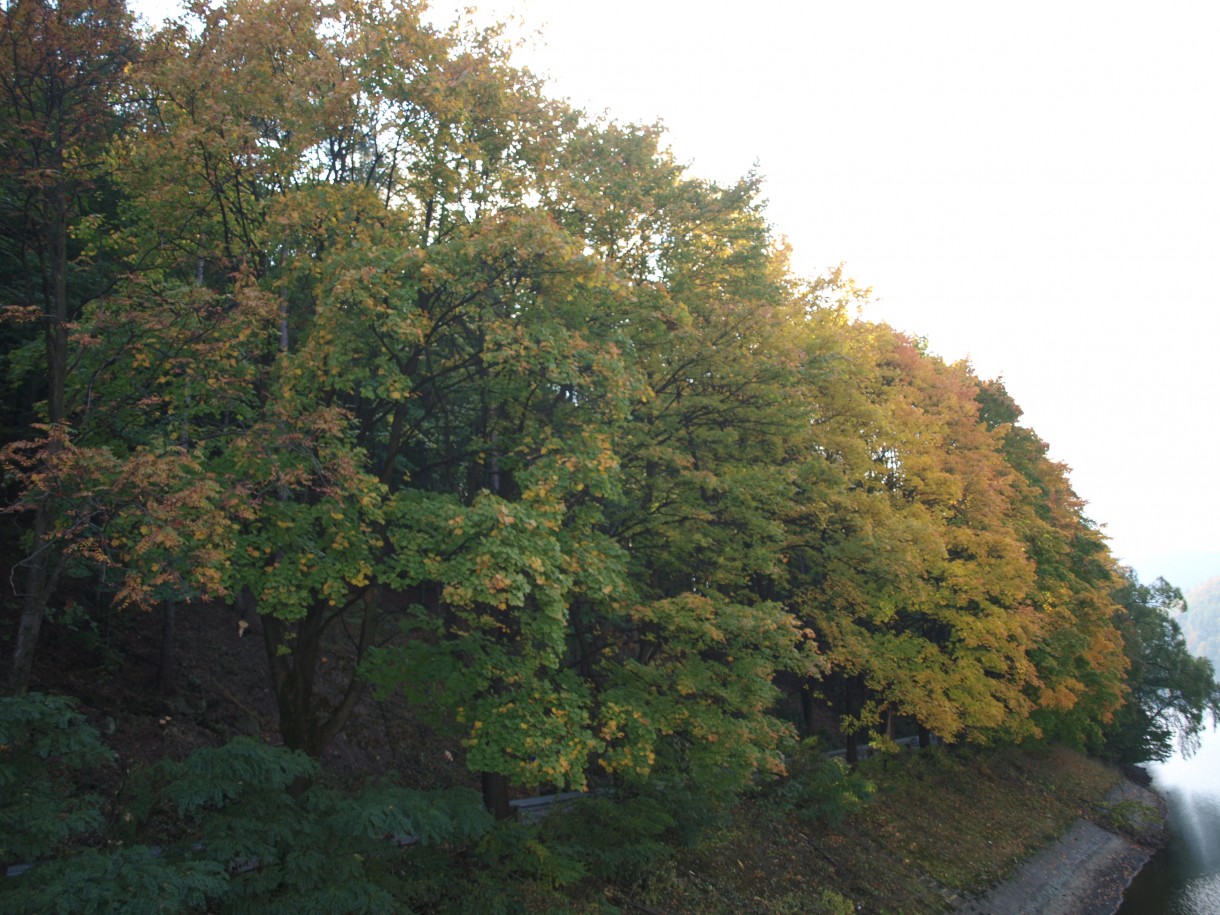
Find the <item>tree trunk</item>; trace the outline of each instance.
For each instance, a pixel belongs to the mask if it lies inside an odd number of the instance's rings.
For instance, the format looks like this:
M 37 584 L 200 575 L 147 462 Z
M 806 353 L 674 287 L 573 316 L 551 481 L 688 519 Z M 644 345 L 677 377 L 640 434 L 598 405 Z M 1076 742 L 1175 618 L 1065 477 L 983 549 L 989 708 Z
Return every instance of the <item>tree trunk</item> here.
M 49 509 L 44 500 L 39 502 L 35 512 L 33 536 L 33 552 L 29 558 L 21 613 L 15 636 L 8 681 L 8 692 L 13 695 L 23 695 L 28 689 L 35 655 L 48 597 L 53 589 L 56 576 L 50 568 L 49 546 L 46 536 L 49 523 Z
M 316 755 L 312 733 L 311 711 L 317 650 L 316 639 L 310 637 L 310 618 L 316 614 L 312 611 L 297 625 L 296 639 L 289 642 L 287 635 L 288 625 L 272 614 L 261 614 L 265 646 L 275 691 L 281 736 L 286 747 Z M 281 650 L 290 644 L 291 648 L 286 652 Z
M 47 191 L 47 207 L 52 216 L 44 238 L 46 262 L 50 265 L 51 302 L 44 300 L 43 313 L 45 350 L 47 362 L 47 418 L 51 426 L 59 426 L 65 419 L 68 323 L 67 276 L 68 201 L 66 188 L 60 180 Z M 50 525 L 50 508 L 47 497 L 39 499 L 35 512 L 32 552 L 30 556 L 22 609 L 14 644 L 8 687 L 10 694 L 19 695 L 27 692 L 47 601 L 54 590 L 57 575 L 51 568 L 47 535 Z M 49 157 L 52 172 L 57 175 L 62 169 L 62 148 L 53 144 Z M 54 439 L 50 448 L 57 449 Z
M 510 819 L 513 814 L 508 795 L 509 783 L 507 777 L 503 774 L 484 771 L 481 776 L 483 800 L 487 810 L 498 820 Z
M 844 734 L 846 745 L 846 761 L 853 769 L 858 763 L 860 758 L 857 737 L 859 726 L 859 715 L 863 706 L 864 696 L 864 686 L 863 675 L 858 674 L 844 678 L 843 683 L 843 699 L 846 716 L 852 722 L 849 726 L 849 731 Z
M 814 730 L 814 703 L 815 699 L 812 679 L 805 679 L 802 683 L 800 690 L 800 700 L 803 728 L 806 737 L 812 737 Z
M 845 735 L 845 760 L 850 767 L 855 768 L 860 761 L 859 750 L 855 732 L 854 731 Z
M 67 250 L 68 228 L 68 208 L 67 189 L 58 181 L 52 192 L 51 208 L 54 215 L 52 247 L 51 253 L 53 300 L 46 330 L 46 343 L 48 367 L 48 419 L 51 426 L 63 422 L 66 416 L 66 382 L 68 366 L 67 352 L 69 315 L 67 289 L 68 254 Z
M 25 595 L 16 633 L 8 681 L 8 692 L 12 695 L 23 695 L 28 689 L 32 671 L 32 667 L 44 614 L 45 605 L 38 594 L 31 590 Z M 32 579 L 40 570 L 31 568 L 30 575 Z M 37 563 L 45 566 L 45 559 Z
M 177 606 L 174 600 L 166 600 L 163 605 L 162 632 L 158 678 L 158 691 L 161 698 L 166 698 L 175 692 L 177 675 L 176 662 L 176 622 Z
M 288 624 L 271 614 L 261 615 L 265 645 L 279 712 L 281 735 L 286 746 L 318 757 L 344 727 L 367 689 L 367 685 L 358 675 L 358 665 L 374 641 L 377 618 L 378 589 L 368 589 L 358 599 L 362 606 L 360 626 L 352 673 L 343 688 L 343 694 L 338 704 L 324 713 L 317 696 L 316 681 L 325 633 L 340 612 L 321 602 L 311 607 L 304 619 L 296 623 L 294 637 L 288 638 Z

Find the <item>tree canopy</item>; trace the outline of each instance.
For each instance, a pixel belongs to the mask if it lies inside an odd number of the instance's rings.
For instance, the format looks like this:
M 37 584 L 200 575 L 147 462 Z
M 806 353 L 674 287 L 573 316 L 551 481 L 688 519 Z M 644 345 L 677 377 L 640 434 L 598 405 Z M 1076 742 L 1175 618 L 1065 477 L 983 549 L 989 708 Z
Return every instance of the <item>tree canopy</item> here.
M 1125 648 L 1130 661 L 1130 696 L 1106 730 L 1106 751 L 1126 762 L 1168 759 L 1177 748 L 1188 754 L 1198 748 L 1198 738 L 1209 714 L 1214 722 L 1220 714 L 1220 694 L 1211 660 L 1190 654 L 1174 612 L 1186 609 L 1181 592 L 1160 578 L 1148 586 L 1143 584 L 1130 572 L 1118 597 L 1127 614 L 1122 619 Z
M 4 234 L 0 241 L 7 376 L 3 462 L 19 595 L 9 690 L 29 687 L 42 617 L 65 601 L 64 575 L 95 581 L 97 602 L 163 614 L 163 673 L 172 686 L 174 615 L 225 607 L 260 623 L 285 746 L 320 755 L 370 693 L 403 695 L 435 731 L 459 738 L 490 808 L 503 816 L 511 787 L 688 784 L 725 795 L 781 769 L 792 742 L 821 728 L 884 739 L 901 726 L 980 744 L 1047 737 L 1156 758 L 1171 735 L 1193 736 L 1216 693 L 1212 672 L 1185 653 L 1159 586 L 1142 587 L 1117 566 L 1095 522 L 1004 386 L 932 354 L 925 341 L 855 316 L 868 294 L 837 269 L 813 280 L 796 277 L 762 207 L 758 175 L 722 185 L 693 176 L 664 148 L 659 128 L 597 120 L 550 98 L 490 31 L 429 26 L 411 0 L 237 0 L 197 5 L 151 34 L 137 34 L 121 0 L 14 0 L 0 14 Z

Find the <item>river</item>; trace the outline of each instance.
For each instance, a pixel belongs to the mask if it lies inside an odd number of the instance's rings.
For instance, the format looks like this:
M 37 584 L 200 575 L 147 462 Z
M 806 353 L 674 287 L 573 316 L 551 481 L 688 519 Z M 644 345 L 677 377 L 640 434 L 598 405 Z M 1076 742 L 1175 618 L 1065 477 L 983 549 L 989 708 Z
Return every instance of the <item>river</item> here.
M 1138 875 L 1128 890 L 1118 915 L 1217 915 L 1220 911 L 1220 731 L 1208 730 L 1202 736 L 1201 749 L 1187 760 L 1179 756 L 1150 766 L 1155 789 L 1166 798 L 1169 809 L 1169 844 Z

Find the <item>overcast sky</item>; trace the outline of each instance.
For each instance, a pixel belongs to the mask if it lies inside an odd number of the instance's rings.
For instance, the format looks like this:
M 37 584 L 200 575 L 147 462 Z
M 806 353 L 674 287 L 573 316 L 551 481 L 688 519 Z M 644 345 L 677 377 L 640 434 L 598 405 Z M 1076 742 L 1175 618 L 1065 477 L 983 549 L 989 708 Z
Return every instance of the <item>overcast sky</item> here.
M 756 166 L 764 177 L 772 224 L 793 243 L 796 269 L 811 275 L 843 260 L 849 274 L 875 291 L 875 303 L 865 316 L 928 338 L 932 350 L 950 359 L 969 357 L 982 377 L 1000 376 L 1057 459 L 1072 465 L 1074 485 L 1110 536 L 1115 553 L 1150 578 L 1173 553 L 1220 552 L 1220 492 L 1215 481 L 1220 434 L 1214 421 L 1220 393 L 1215 350 L 1220 339 L 1220 183 L 1215 172 L 1220 159 L 1220 6 L 1209 2 L 1139 3 L 1026 0 L 1018 4 L 881 0 L 614 0 L 490 0 L 475 13 L 479 21 L 519 17 L 518 35 L 535 34 L 517 60 L 550 79 L 553 94 L 621 120 L 663 121 L 676 156 L 700 176 L 730 181 Z M 435 0 L 434 17 L 447 23 L 467 4 Z

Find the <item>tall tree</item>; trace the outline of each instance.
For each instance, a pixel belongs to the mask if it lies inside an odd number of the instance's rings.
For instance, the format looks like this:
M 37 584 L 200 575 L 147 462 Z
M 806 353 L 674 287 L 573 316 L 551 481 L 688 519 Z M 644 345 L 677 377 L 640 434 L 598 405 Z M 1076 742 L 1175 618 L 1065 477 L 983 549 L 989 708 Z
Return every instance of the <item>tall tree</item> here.
M 656 130 L 611 127 L 573 142 L 572 181 L 555 195 L 558 213 L 617 274 L 626 287 L 621 322 L 630 339 L 629 359 L 646 385 L 616 443 L 622 470 L 621 490 L 604 503 L 605 529 L 627 555 L 629 588 L 623 601 L 591 614 L 582 644 L 596 646 L 591 668 L 601 684 L 602 732 L 610 742 L 601 765 L 625 775 L 650 772 L 654 764 L 681 778 L 697 774 L 704 784 L 730 786 L 779 759 L 775 748 L 788 727 L 771 714 L 778 670 L 812 671 L 816 664 L 811 642 L 769 586 L 782 570 L 782 513 L 793 483 L 783 461 L 803 418 L 787 393 L 797 371 L 785 253 L 773 243 L 759 204 L 754 176 L 724 187 L 681 176 L 670 157 L 658 149 Z
M 451 368 L 432 416 L 422 415 L 411 480 L 440 494 L 406 490 L 393 503 L 415 519 L 396 528 L 408 588 L 439 596 L 423 612 L 434 635 L 383 655 L 377 678 L 387 685 L 403 680 L 454 712 L 477 764 L 514 781 L 582 785 L 590 767 L 631 781 L 663 766 L 672 775 L 738 785 L 760 766 L 778 765 L 777 743 L 786 730 L 770 713 L 776 669 L 811 666 L 799 627 L 779 605 L 754 594 L 752 577 L 774 574 L 779 527 L 772 518 L 785 490 L 783 475 L 767 476 L 766 462 L 782 451 L 782 433 L 793 421 L 780 382 L 788 370 L 773 329 L 783 326 L 781 273 L 747 184 L 725 190 L 685 179 L 657 149 L 653 133 L 587 124 L 567 136 L 542 206 L 551 213 L 512 221 L 547 233 L 514 248 L 538 252 L 501 278 L 484 271 L 503 262 L 484 253 L 436 274 L 473 304 L 472 283 L 512 307 L 496 309 L 442 349 Z M 426 378 L 416 389 L 423 404 L 437 397 Z M 605 224 L 587 211 L 593 205 L 611 213 Z M 426 545 L 424 557 L 406 550 L 407 542 Z
M 969 732 L 976 738 L 1027 731 L 1030 703 L 1024 692 L 1035 675 L 1028 654 L 1036 634 L 1028 595 L 1033 569 L 1015 532 L 1017 480 L 999 454 L 997 437 L 981 423 L 974 398 L 978 383 L 965 364 L 949 365 L 926 353 L 917 342 L 883 326 L 820 322 L 853 341 L 837 371 L 819 373 L 809 395 L 815 421 L 810 438 L 811 481 L 830 483 L 830 500 L 811 485 L 808 506 L 794 514 L 795 583 L 805 618 L 820 637 L 830 661 L 847 733 L 876 726 L 883 712 L 905 714 L 949 740 Z M 820 369 L 828 359 L 824 353 L 810 367 Z
M 978 393 L 981 419 L 1002 438 L 1002 455 L 1025 482 L 1016 492 L 1023 506 L 1016 529 L 1036 569 L 1033 599 L 1038 637 L 1031 656 L 1037 670 L 1037 681 L 1030 684 L 1029 695 L 1036 705 L 1032 720 L 1045 737 L 1098 749 L 1103 729 L 1124 700 L 1127 665 L 1122 633 L 1116 623 L 1121 611 L 1113 596 L 1120 581 L 1100 530 L 1085 516 L 1085 504 L 1071 487 L 1067 466 L 1049 459 L 1047 444 L 1019 422 L 1022 412 L 999 380 L 982 384 Z
M 0 13 L 0 134 L 3 228 L 0 232 L 6 319 L 30 322 L 41 341 L 38 378 L 32 388 L 43 405 L 34 413 L 43 430 L 43 451 L 49 461 L 62 440 L 70 417 L 66 400 L 70 367 L 69 332 L 85 304 L 107 291 L 114 273 L 99 262 L 107 153 L 118 127 L 127 69 L 137 49 L 124 0 L 13 0 Z M 44 613 L 66 560 L 54 543 L 55 505 L 49 491 L 29 490 L 21 506 L 32 513 L 25 559 L 21 560 L 21 605 L 8 681 L 9 691 L 22 692 L 27 688 Z
M 1167 759 L 1177 746 L 1188 754 L 1198 747 L 1198 736 L 1209 714 L 1214 722 L 1220 714 L 1220 688 L 1210 661 L 1190 654 L 1179 625 L 1170 615 L 1185 605 L 1180 591 L 1161 579 L 1145 586 L 1131 570 L 1125 570 L 1125 582 L 1115 596 L 1126 612 L 1121 623 L 1131 670 L 1128 676 L 1130 697 L 1105 730 L 1105 752 L 1124 762 L 1141 762 Z
M 441 35 L 421 23 L 417 6 L 406 3 L 235 2 L 194 10 L 195 24 L 171 24 L 150 43 L 146 116 L 132 149 L 129 187 L 142 203 L 141 234 L 160 253 L 159 297 L 176 297 L 175 286 L 203 284 L 228 305 L 219 315 L 221 346 L 203 371 L 158 373 L 159 397 L 173 399 L 194 427 L 184 436 L 205 456 L 204 469 L 247 497 L 235 550 L 225 563 L 225 580 L 261 617 L 286 742 L 319 753 L 342 726 L 363 691 L 354 669 L 322 668 L 323 648 L 339 631 L 350 631 L 357 663 L 371 645 L 382 614 L 379 563 L 389 560 L 384 500 L 406 484 L 412 469 L 408 454 L 426 419 L 465 393 L 479 357 L 469 356 L 466 334 L 489 332 L 468 318 L 519 276 L 503 277 L 513 244 L 500 235 L 495 214 L 524 193 L 517 175 L 529 171 L 532 126 L 547 123 L 530 81 L 501 62 L 485 35 Z M 201 374 L 226 386 L 221 396 L 192 394 Z M 492 276 L 490 291 L 461 275 L 466 268 Z M 459 467 L 467 454 L 441 454 L 442 466 Z

